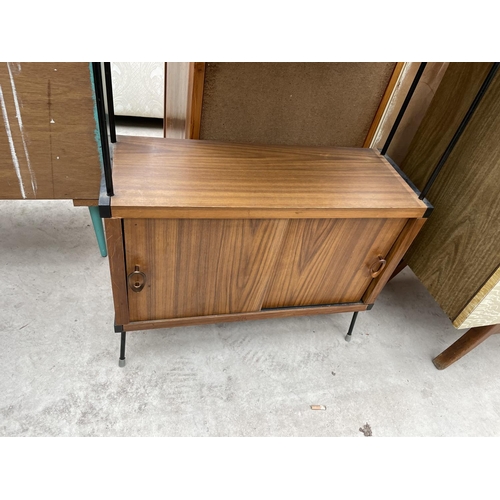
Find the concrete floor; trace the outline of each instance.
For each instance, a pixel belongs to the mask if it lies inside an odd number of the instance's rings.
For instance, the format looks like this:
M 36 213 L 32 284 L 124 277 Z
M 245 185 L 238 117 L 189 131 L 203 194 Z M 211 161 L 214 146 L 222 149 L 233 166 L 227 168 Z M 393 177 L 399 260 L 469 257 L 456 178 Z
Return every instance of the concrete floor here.
M 411 271 L 407 269 L 387 285 L 371 311 L 360 313 L 351 344 L 344 339 L 352 314 L 326 315 L 202 326 L 128 333 L 126 368 L 118 368 L 119 335 L 113 332 L 114 315 L 107 258 L 101 258 L 86 207 L 73 208 L 71 201 L 0 201 L 0 251 L 2 272 L 0 322 L 0 436 L 366 436 L 500 436 L 500 396 L 499 369 L 500 335 L 494 336 L 445 371 L 437 371 L 430 360 L 464 333 L 456 330 Z M 117 119 L 117 134 L 162 136 L 161 121 Z M 324 405 L 326 410 L 312 411 L 310 405 Z
M 87 208 L 75 208 L 69 201 L 1 201 L 0 244 L 2 279 L 0 318 L 0 436 L 366 436 L 500 436 L 500 399 L 499 368 L 500 336 L 493 337 L 445 371 L 437 371 L 430 360 L 460 336 L 412 272 L 407 269 L 387 285 L 372 311 L 360 313 L 351 344 L 343 341 L 352 314 L 327 315 L 202 326 L 128 333 L 126 368 L 118 368 L 119 335 L 113 332 L 113 309 L 107 258 L 100 257 Z M 326 405 L 325 411 L 312 411 L 310 405 Z

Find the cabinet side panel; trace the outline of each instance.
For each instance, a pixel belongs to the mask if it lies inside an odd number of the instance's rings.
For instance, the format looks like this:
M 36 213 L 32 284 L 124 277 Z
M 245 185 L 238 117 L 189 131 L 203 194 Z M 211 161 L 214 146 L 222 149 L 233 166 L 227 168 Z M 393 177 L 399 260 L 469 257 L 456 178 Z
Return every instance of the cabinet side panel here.
M 113 296 L 115 312 L 115 324 L 120 325 L 128 324 L 129 320 L 127 298 L 127 290 L 125 264 L 125 259 L 123 242 L 122 219 L 110 218 L 112 219 L 104 219 L 106 232 L 107 245 Z
M 271 308 L 355 302 L 359 301 L 372 279 L 370 269 L 377 264 L 378 256 L 385 257 L 405 223 L 405 219 L 319 219 L 299 220 L 295 219 L 290 221 L 274 275 L 263 305 L 264 308 Z
M 259 311 L 277 258 L 288 220 L 191 220 L 133 219 L 125 221 L 125 234 L 128 272 L 132 272 L 137 264 L 146 275 L 146 285 L 141 292 L 129 293 L 130 321 L 139 321 Z

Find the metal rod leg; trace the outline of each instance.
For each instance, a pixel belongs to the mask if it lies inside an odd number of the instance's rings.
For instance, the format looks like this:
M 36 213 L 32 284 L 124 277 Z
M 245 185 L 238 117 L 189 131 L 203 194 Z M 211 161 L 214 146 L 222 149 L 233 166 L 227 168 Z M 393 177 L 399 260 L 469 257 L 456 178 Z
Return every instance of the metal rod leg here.
M 124 330 L 122 333 L 121 331 L 121 341 L 120 350 L 119 367 L 124 367 L 126 363 L 125 358 L 126 335 L 126 333 Z
M 348 332 L 345 338 L 345 340 L 349 342 L 351 340 L 352 336 L 352 334 L 357 317 L 358 313 L 359 312 L 354 312 Z

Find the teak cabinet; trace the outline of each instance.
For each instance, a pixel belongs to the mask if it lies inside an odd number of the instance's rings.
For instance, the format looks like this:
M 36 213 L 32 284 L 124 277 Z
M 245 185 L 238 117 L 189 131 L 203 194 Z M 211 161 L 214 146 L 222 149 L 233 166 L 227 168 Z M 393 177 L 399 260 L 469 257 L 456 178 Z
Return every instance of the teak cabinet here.
M 424 223 L 429 207 L 386 159 L 372 149 L 244 145 L 188 140 L 135 137 L 119 137 L 114 152 L 114 196 L 110 198 L 110 218 L 105 219 L 115 308 L 116 330 L 121 332 L 185 325 L 311 314 L 361 311 L 369 309 Z

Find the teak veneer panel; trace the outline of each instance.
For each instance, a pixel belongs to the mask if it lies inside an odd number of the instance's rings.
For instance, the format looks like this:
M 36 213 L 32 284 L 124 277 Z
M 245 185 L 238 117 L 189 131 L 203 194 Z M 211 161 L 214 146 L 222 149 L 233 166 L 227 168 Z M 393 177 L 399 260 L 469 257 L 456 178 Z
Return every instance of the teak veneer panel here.
M 291 220 L 289 224 L 274 276 L 266 296 L 263 308 L 270 308 L 354 302 L 360 301 L 368 285 L 372 280 L 370 269 L 380 256 L 384 258 L 404 226 L 406 219 L 314 219 L 310 220 Z
M 500 197 L 499 193 L 500 181 L 500 75 L 498 72 L 429 193 L 428 198 L 434 207 L 434 212 L 416 239 L 405 258 L 411 268 L 451 320 L 455 321 L 500 265 Z M 421 128 L 428 127 L 417 134 L 411 150 L 419 152 L 419 156 L 412 156 L 405 161 L 406 172 L 425 176 L 435 166 L 435 148 L 444 149 L 440 137 L 453 135 L 461 118 L 456 116 L 458 106 L 464 113 L 484 79 L 491 64 L 475 63 L 451 63 Z M 431 131 L 435 139 L 431 143 L 427 140 Z M 448 93 L 440 92 L 447 89 Z
M 0 199 L 98 199 L 101 172 L 94 111 L 93 88 L 89 63 L 24 63 L 0 63 L 0 85 L 2 92 L 0 119 Z
M 130 321 L 151 320 L 248 312 L 260 309 L 288 221 L 284 220 L 194 220 L 126 219 L 124 223 L 127 272 L 131 273 L 137 264 L 147 277 L 145 288 L 139 292 L 129 292 Z
M 132 218 L 302 218 L 316 217 L 379 218 L 405 218 L 422 216 L 426 210 L 425 205 L 387 161 L 375 151 L 370 149 L 240 145 L 202 141 L 120 136 L 115 148 L 113 173 L 115 194 L 111 201 L 113 216 Z

